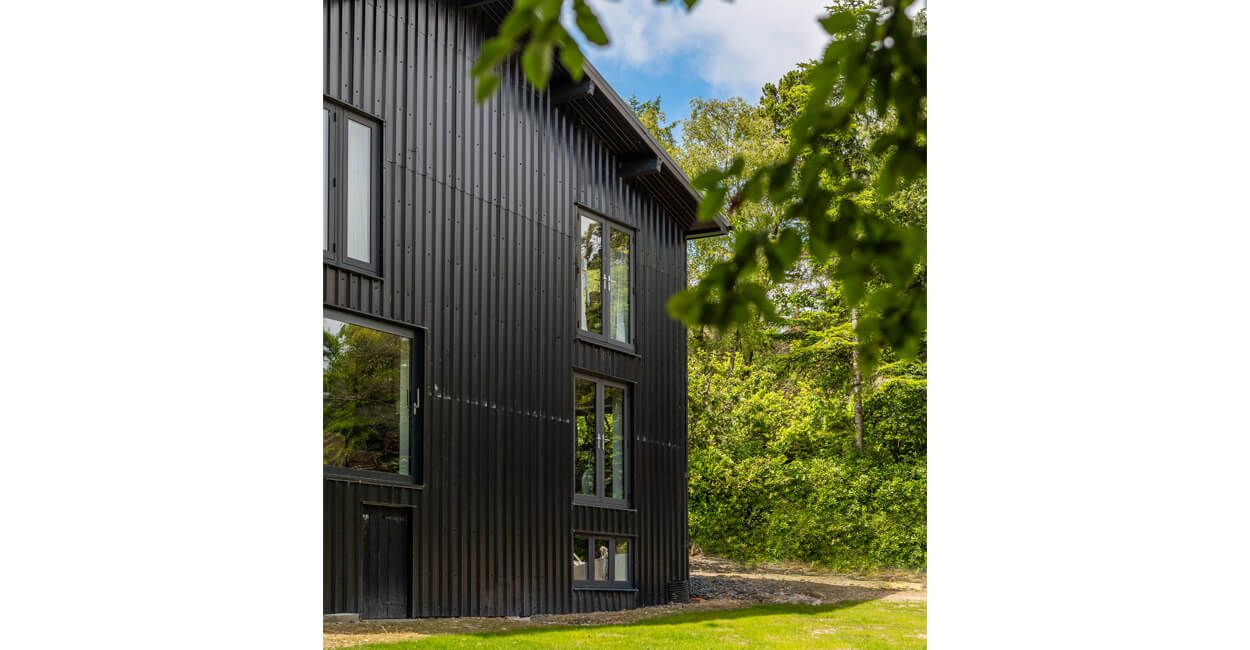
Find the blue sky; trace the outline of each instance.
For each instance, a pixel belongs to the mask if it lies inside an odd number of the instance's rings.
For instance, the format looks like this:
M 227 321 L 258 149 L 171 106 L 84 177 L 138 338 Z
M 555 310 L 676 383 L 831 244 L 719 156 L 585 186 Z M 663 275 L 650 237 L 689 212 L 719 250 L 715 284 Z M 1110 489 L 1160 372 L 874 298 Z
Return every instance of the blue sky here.
M 688 14 L 679 0 L 669 5 L 659 5 L 653 0 L 590 0 L 612 42 L 606 49 L 583 44 L 588 57 L 624 99 L 636 94 L 641 100 L 661 96 L 663 108 L 671 121 L 687 117 L 689 100 L 696 97 L 725 99 L 736 95 L 755 102 L 764 83 L 776 80 L 800 61 L 819 57 L 828 39 L 816 21 L 825 6 L 825 0 L 703 0 Z

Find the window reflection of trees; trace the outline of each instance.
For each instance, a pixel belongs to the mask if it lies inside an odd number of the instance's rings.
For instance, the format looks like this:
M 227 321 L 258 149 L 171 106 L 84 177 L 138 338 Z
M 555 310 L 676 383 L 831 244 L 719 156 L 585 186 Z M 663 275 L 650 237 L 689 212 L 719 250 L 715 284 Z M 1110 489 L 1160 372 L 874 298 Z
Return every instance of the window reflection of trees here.
M 627 475 L 628 423 L 626 412 L 626 390 L 622 387 L 600 382 L 589 378 L 577 377 L 575 381 L 575 411 L 574 415 L 575 435 L 575 494 L 579 495 L 623 502 L 627 500 Z
M 406 338 L 358 325 L 326 319 L 323 334 L 323 448 L 325 465 L 407 474 L 407 463 L 401 461 L 409 428 L 408 407 L 408 361 L 410 357 L 410 342 Z
M 595 467 L 596 459 L 595 441 L 596 429 L 595 423 L 596 399 L 594 383 L 579 379 L 576 384 L 577 402 L 575 421 L 577 429 L 575 477 L 576 481 L 575 489 L 577 493 L 588 495 L 596 495 Z
M 580 316 L 580 328 L 597 333 L 603 333 L 602 314 L 602 271 L 603 265 L 602 224 L 582 216 L 581 222 L 582 234 L 580 262 L 581 268 L 582 312 Z

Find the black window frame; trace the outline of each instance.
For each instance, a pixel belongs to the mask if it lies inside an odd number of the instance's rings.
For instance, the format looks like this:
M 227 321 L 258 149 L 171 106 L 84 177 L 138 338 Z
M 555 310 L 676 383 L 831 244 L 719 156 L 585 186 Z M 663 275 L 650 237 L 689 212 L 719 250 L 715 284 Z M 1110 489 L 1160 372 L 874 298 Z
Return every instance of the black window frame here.
M 632 501 L 632 459 L 634 434 L 633 391 L 632 386 L 626 383 L 582 373 L 574 373 L 573 390 L 576 397 L 576 387 L 579 380 L 595 384 L 595 495 L 583 494 L 574 490 L 574 505 L 601 507 L 620 509 L 629 509 Z M 624 397 L 624 433 L 622 441 L 622 453 L 623 457 L 622 476 L 624 498 L 620 499 L 604 496 L 606 482 L 604 471 L 604 419 L 605 389 L 606 385 L 622 389 Z M 576 482 L 576 448 L 577 442 L 576 417 L 573 417 L 573 444 L 572 471 Z
M 636 353 L 637 327 L 636 323 L 637 265 L 637 230 L 579 205 L 575 211 L 577 217 L 574 258 L 576 275 L 577 299 L 574 324 L 579 339 L 602 346 L 614 348 L 631 353 Z M 592 332 L 581 327 L 581 316 L 585 308 L 582 304 L 581 281 L 581 245 L 581 221 L 583 217 L 598 222 L 601 227 L 602 247 L 601 258 L 603 266 L 600 272 L 601 317 L 604 333 Z M 629 341 L 622 341 L 612 336 L 610 312 L 611 306 L 611 231 L 618 231 L 630 235 L 629 267 L 630 284 L 628 304 L 629 312 Z
M 330 113 L 330 137 L 326 164 L 329 187 L 325 188 L 328 204 L 327 245 L 323 252 L 324 262 L 376 277 L 381 277 L 383 249 L 382 170 L 383 122 L 376 117 L 327 98 L 323 101 L 324 109 Z M 370 198 L 369 235 L 370 261 L 366 262 L 350 257 L 347 252 L 347 163 L 347 149 L 349 125 L 352 120 L 371 128 L 370 165 Z
M 575 554 L 578 550 L 576 544 L 576 537 L 587 537 L 587 547 L 581 550 L 586 559 L 588 579 L 584 580 L 572 579 L 572 588 L 577 590 L 616 591 L 636 591 L 637 555 L 637 535 L 581 530 L 573 530 L 571 545 Z M 608 541 L 608 574 L 605 580 L 593 580 L 594 543 L 596 539 L 604 539 Z M 616 563 L 615 559 L 617 542 L 626 539 L 631 546 L 627 568 L 629 574 L 627 581 L 619 582 L 615 580 Z
M 323 317 L 374 329 L 409 339 L 409 408 L 411 413 L 409 421 L 409 475 L 397 473 L 323 465 L 323 477 L 420 487 L 424 486 L 423 462 L 425 457 L 424 408 L 421 396 L 423 389 L 424 351 L 425 331 L 421 328 L 388 321 L 325 305 L 323 309 Z

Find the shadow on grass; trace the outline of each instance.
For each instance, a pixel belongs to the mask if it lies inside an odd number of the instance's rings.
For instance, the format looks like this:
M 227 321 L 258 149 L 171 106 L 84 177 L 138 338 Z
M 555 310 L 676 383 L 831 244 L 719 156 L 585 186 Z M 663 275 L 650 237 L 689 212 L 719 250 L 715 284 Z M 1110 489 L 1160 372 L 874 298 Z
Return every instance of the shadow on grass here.
M 461 634 L 459 636 L 486 641 L 491 640 L 522 639 L 526 637 L 540 636 L 554 631 L 569 630 L 590 630 L 615 627 L 628 628 L 639 628 L 675 625 L 683 625 L 791 614 L 808 615 L 821 614 L 855 607 L 871 601 L 858 600 L 819 605 L 795 604 L 768 604 L 736 609 L 709 610 L 674 614 L 625 623 L 581 624 L 557 624 L 511 630 L 506 630 Z
M 735 609 L 711 610 L 696 612 L 686 612 L 643 620 L 625 625 L 632 627 L 693 623 L 717 620 L 728 620 L 784 614 L 805 614 L 821 613 L 850 608 L 870 602 L 866 600 L 847 601 L 820 605 L 800 604 L 767 604 Z
M 826 603 L 849 600 L 859 601 L 874 600 L 900 593 L 905 590 L 872 585 L 850 584 L 831 584 L 827 582 L 821 582 L 817 576 L 806 576 L 800 577 L 788 576 L 784 578 L 737 575 L 701 575 L 696 577 L 721 597 L 751 599 L 753 594 L 780 594 L 801 595 L 819 599 Z

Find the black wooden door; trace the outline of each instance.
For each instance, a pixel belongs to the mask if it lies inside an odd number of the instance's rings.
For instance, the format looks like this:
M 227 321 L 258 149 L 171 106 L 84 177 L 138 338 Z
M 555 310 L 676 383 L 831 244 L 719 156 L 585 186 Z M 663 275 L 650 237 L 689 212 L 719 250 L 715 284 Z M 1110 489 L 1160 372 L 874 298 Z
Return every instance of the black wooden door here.
M 361 617 L 370 619 L 410 617 L 411 607 L 410 597 L 411 591 L 412 546 L 410 512 L 408 508 L 365 506 L 363 510 L 364 528 Z

